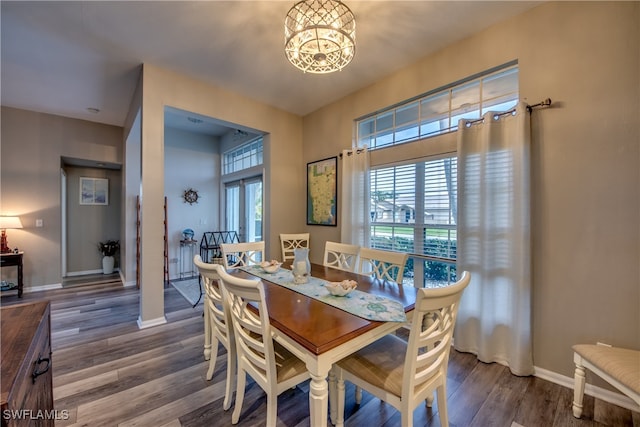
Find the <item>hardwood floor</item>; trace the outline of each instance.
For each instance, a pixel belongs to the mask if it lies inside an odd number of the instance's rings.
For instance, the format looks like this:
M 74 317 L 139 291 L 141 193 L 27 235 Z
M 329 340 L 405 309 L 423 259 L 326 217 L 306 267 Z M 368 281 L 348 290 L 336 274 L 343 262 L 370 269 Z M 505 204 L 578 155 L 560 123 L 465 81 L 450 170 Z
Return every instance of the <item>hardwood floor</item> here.
M 203 330 L 202 305 L 194 308 L 172 287 L 165 288 L 165 311 L 168 324 L 141 330 L 137 326 L 139 303 L 138 290 L 108 280 L 104 283 L 92 279 L 90 285 L 80 286 L 80 281 L 58 290 L 25 294 L 22 300 L 12 295 L 2 296 L 2 305 L 47 298 L 52 304 L 53 373 L 55 408 L 59 411 L 68 411 L 69 419 L 56 421 L 56 426 L 163 426 L 168 427 L 231 426 L 231 411 L 222 410 L 226 364 L 226 354 L 222 346 L 213 380 L 204 379 L 208 364 L 203 358 Z M 534 377 L 515 377 L 502 365 L 481 363 L 472 355 L 452 351 L 448 376 L 448 407 L 451 426 L 511 426 L 513 422 L 526 427 L 557 426 L 640 426 L 640 414 L 585 396 L 585 412 L 581 420 L 574 419 L 571 412 L 572 390 Z M 400 424 L 399 412 L 365 393 L 359 407 L 353 400 L 353 387 L 347 384 L 346 426 L 394 427 Z M 308 382 L 281 395 L 278 401 L 278 426 L 308 426 Z M 239 426 L 261 426 L 265 424 L 266 396 L 249 377 Z M 435 403 L 432 410 L 422 406 L 414 411 L 414 424 L 418 426 L 440 426 Z

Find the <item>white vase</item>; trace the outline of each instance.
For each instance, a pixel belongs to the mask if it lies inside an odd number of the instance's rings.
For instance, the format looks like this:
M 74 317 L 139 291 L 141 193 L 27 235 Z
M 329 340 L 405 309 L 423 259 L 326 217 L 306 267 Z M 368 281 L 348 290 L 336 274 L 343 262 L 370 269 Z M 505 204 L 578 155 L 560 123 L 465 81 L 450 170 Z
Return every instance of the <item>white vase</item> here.
M 102 260 L 103 272 L 103 274 L 111 274 L 113 273 L 115 260 L 113 256 L 104 256 Z

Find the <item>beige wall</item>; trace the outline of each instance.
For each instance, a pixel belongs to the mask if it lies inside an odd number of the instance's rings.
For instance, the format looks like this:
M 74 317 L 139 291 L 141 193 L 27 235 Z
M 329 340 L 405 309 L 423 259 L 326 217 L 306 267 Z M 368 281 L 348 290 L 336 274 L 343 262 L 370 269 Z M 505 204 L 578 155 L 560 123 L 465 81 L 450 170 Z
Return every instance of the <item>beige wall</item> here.
M 164 316 L 162 284 L 163 261 L 162 240 L 162 213 L 164 152 L 164 107 L 168 106 L 197 113 L 265 133 L 264 159 L 267 166 L 264 178 L 265 210 L 265 239 L 267 243 L 267 256 L 279 253 L 278 234 L 292 228 L 299 229 L 304 227 L 305 165 L 300 162 L 302 155 L 302 119 L 296 116 L 225 90 L 145 63 L 143 68 L 142 85 L 142 211 L 142 258 L 141 279 L 142 283 L 141 322 L 152 322 Z
M 67 260 L 67 275 L 82 274 L 88 274 L 102 272 L 102 255 L 98 249 L 98 243 L 110 240 L 121 240 L 121 201 L 122 197 L 121 170 L 65 166 L 66 178 L 66 212 L 67 230 L 66 234 Z M 108 205 L 83 205 L 79 204 L 80 177 L 104 178 L 108 180 L 109 190 Z M 115 267 L 120 268 L 120 252 L 115 257 Z
M 304 162 L 331 156 L 351 145 L 353 120 L 360 116 L 512 60 L 519 60 L 521 98 L 532 104 L 549 97 L 554 101 L 553 108 L 535 111 L 532 116 L 533 140 L 533 172 L 532 217 L 533 247 L 533 318 L 534 362 L 537 367 L 569 376 L 573 373 L 571 346 L 576 343 L 606 342 L 613 345 L 640 348 L 640 206 L 640 116 L 640 2 L 559 2 L 545 4 L 440 51 L 397 73 L 304 118 Z M 313 234 L 312 254 L 317 262 L 323 243 L 317 237 L 339 240 L 339 230 L 319 227 L 308 227 Z
M 113 163 L 122 163 L 122 128 L 12 108 L 2 107 L 1 152 L 1 179 L 0 188 L 1 200 L 0 213 L 19 215 L 25 229 L 10 232 L 10 246 L 17 246 L 25 251 L 24 260 L 24 274 L 25 288 L 61 283 L 61 157 L 92 160 Z M 35 228 L 35 219 L 43 219 L 43 228 Z

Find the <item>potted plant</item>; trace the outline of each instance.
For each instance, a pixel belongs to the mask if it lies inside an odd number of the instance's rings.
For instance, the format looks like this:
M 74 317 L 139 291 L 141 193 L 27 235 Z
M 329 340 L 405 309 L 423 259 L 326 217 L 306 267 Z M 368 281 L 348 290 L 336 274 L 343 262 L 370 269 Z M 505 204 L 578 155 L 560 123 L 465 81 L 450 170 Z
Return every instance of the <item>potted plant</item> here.
M 108 241 L 98 243 L 98 248 L 100 252 L 103 256 L 102 262 L 103 268 L 103 274 L 109 274 L 113 273 L 114 266 L 115 262 L 115 255 L 119 249 L 119 241 L 115 240 L 106 240 Z

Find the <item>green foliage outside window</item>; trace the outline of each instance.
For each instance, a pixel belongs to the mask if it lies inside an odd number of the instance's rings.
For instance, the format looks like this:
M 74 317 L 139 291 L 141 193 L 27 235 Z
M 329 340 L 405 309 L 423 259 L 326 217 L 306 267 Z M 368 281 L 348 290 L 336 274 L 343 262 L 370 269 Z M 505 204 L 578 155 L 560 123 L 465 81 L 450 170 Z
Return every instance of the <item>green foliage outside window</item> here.
M 456 267 L 454 263 L 426 260 L 425 265 L 425 281 L 443 282 L 450 281 L 455 281 L 456 275 Z M 376 236 L 372 236 L 371 247 L 386 250 L 390 250 L 409 253 L 415 253 L 414 248 L 414 240 L 402 237 Z M 437 238 L 426 238 L 424 247 L 429 248 L 427 255 L 444 258 L 451 258 L 451 254 L 455 254 L 457 247 L 457 241 Z M 412 278 L 414 270 L 414 258 L 409 256 L 403 276 Z

